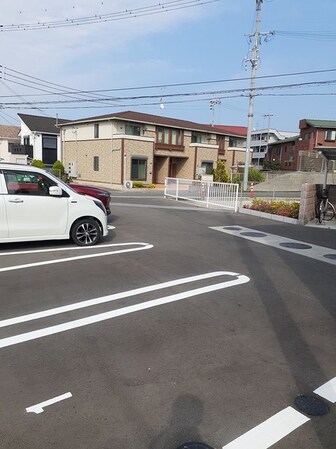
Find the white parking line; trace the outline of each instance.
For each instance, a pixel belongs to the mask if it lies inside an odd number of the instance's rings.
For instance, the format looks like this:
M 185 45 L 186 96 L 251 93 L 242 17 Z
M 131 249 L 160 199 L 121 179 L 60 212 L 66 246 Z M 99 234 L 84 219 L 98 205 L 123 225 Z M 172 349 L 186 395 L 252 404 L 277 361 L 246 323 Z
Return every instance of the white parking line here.
M 59 333 L 107 320 L 128 314 L 166 304 L 199 295 L 215 291 L 242 284 L 249 282 L 249 277 L 235 273 L 227 272 L 220 272 L 224 275 L 228 275 L 237 278 L 230 281 L 225 281 L 217 284 L 209 285 L 195 289 L 172 295 L 161 297 L 161 298 L 144 302 L 131 306 L 124 307 L 119 309 L 99 314 L 53 326 L 25 333 L 10 337 L 4 338 L 0 340 L 0 348 L 2 348 L 18 344 L 24 342 Z M 103 298 L 96 298 L 97 304 Z M 209 273 L 209 277 L 213 277 L 213 273 Z
M 331 380 L 315 390 L 314 389 L 314 393 L 315 393 L 333 403 L 336 403 L 336 377 Z
M 336 250 L 316 245 L 309 243 L 288 238 L 253 229 L 247 228 L 237 225 L 231 225 L 232 226 L 209 227 L 211 229 L 248 240 L 280 249 L 311 258 L 330 264 L 336 265 Z
M 125 298 L 131 297 L 145 293 L 164 289 L 176 286 L 225 275 L 236 276 L 236 273 L 219 271 L 189 277 L 161 283 L 135 289 L 132 290 L 83 301 L 42 311 L 0 321 L 0 328 L 34 320 L 51 316 L 84 308 Z
M 293 407 L 289 407 L 279 412 L 264 422 L 225 446 L 223 446 L 223 449 L 267 449 L 296 429 L 311 419 L 298 412 Z
M 56 259 L 51 260 L 32 263 L 13 266 L 0 268 L 0 272 L 5 272 L 22 269 L 48 265 L 52 264 L 63 263 L 71 261 L 87 259 L 92 258 L 102 257 L 106 256 L 130 252 L 139 251 L 153 248 L 153 244 L 134 242 L 129 243 L 105 245 L 109 247 L 114 247 L 133 246 L 137 245 L 138 247 L 128 249 L 124 249 L 112 251 L 101 253 L 90 254 L 86 255 L 69 257 L 68 258 Z M 55 250 L 47 250 L 39 250 L 35 252 L 53 252 Z M 0 254 L 0 256 L 5 255 L 10 255 L 5 253 Z M 58 251 L 65 250 L 57 248 L 58 249 L 54 249 Z M 97 249 L 103 246 L 97 246 L 96 249 Z M 12 255 L 20 253 L 12 253 Z M 73 250 L 78 248 L 72 248 Z M 27 252 L 28 254 L 33 252 Z M 84 249 L 91 248 L 89 247 Z
M 29 413 L 34 413 L 39 414 L 44 412 L 44 407 L 51 405 L 69 398 L 73 395 L 69 392 L 51 399 L 32 406 L 31 406 L 25 409 Z

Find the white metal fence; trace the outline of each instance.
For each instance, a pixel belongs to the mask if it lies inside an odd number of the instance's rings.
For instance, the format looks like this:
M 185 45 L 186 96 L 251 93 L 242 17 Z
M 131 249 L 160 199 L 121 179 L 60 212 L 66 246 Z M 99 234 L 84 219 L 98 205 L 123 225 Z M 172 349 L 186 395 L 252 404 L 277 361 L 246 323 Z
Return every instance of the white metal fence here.
M 234 210 L 236 213 L 238 209 L 238 184 L 228 183 L 223 183 L 208 181 L 203 181 L 173 178 L 165 178 L 165 182 L 164 197 L 172 197 L 178 200 L 188 200 L 200 203 L 208 208 L 210 206 L 217 206 Z

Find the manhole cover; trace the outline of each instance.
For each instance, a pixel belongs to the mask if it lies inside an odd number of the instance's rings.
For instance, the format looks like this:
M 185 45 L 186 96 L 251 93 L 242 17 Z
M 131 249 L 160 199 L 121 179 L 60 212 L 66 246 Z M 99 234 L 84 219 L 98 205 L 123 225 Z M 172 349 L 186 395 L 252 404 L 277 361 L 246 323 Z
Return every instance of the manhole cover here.
M 328 254 L 324 255 L 325 258 L 329 259 L 336 260 L 336 254 Z
M 255 237 L 266 237 L 267 235 L 267 234 L 259 232 L 242 232 L 241 234 L 242 236 Z
M 178 447 L 177 449 L 214 449 L 208 445 L 204 443 L 196 442 L 189 442 L 191 443 L 186 443 Z
M 241 230 L 242 228 L 235 226 L 226 226 L 224 227 L 223 228 L 223 229 L 237 231 Z
M 310 249 L 313 247 L 311 246 L 306 244 L 298 243 L 286 242 L 282 242 L 284 243 L 280 243 L 280 246 L 288 248 L 297 249 Z
M 329 407 L 327 403 L 322 399 L 312 394 L 308 395 L 301 395 L 297 396 L 295 400 L 295 404 L 299 410 L 308 415 L 313 416 L 322 416 L 329 413 Z

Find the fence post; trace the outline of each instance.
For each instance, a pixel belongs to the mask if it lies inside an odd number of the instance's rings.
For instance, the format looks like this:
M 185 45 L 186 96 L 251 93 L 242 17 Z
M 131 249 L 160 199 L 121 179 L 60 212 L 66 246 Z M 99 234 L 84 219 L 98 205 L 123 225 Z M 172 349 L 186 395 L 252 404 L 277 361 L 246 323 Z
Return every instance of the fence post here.
M 210 182 L 207 182 L 207 194 L 206 207 L 209 208 L 209 202 L 210 186 Z
M 176 201 L 178 201 L 178 192 L 179 182 L 178 178 L 174 178 L 176 179 Z

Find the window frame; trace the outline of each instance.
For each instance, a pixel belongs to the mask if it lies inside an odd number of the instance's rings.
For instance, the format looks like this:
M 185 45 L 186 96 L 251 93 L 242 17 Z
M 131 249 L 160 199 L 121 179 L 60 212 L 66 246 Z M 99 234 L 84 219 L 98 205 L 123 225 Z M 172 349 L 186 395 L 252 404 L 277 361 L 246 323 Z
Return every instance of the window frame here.
M 147 181 L 148 160 L 148 158 L 146 157 L 135 156 L 131 157 L 131 180 L 134 181 Z M 144 174 L 143 176 L 139 176 L 139 167 L 143 162 L 144 166 Z M 136 163 L 137 164 L 135 168 L 134 167 L 134 163 Z M 136 175 L 134 175 L 134 170 L 136 171 Z

